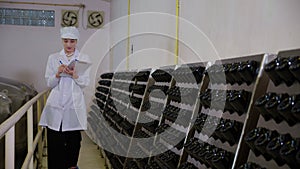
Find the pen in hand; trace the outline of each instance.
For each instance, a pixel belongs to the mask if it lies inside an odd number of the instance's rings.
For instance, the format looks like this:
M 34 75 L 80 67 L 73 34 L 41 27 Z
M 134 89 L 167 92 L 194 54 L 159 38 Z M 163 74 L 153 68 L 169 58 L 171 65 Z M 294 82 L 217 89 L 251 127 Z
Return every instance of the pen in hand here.
M 59 71 L 61 73 L 65 71 L 65 66 L 61 60 L 59 60 L 59 63 L 62 64 L 59 66 Z M 61 68 L 61 67 L 63 67 Z M 63 68 L 63 69 L 62 68 Z M 62 70 L 61 70 L 62 69 Z
M 56 77 L 59 78 L 61 73 L 65 72 L 65 70 L 66 64 L 65 66 L 61 60 L 59 60 L 60 65 L 61 64 L 58 68 L 58 73 L 57 71 Z

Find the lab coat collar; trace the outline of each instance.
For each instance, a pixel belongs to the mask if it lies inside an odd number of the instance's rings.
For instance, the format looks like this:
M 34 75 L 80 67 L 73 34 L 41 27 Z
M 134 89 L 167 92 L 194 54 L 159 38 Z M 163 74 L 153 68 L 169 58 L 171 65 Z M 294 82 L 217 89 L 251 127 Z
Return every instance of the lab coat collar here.
M 75 49 L 74 56 L 74 58 L 78 59 L 79 55 L 79 50 L 77 49 Z M 60 56 L 61 55 L 66 58 L 68 57 L 66 55 L 64 50 L 63 48 L 60 52 Z

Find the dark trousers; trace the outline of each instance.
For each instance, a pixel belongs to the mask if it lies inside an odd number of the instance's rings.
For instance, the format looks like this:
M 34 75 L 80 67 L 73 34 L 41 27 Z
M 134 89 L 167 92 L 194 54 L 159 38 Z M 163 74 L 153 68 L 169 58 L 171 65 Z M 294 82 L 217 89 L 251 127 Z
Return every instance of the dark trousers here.
M 82 138 L 79 130 L 75 131 L 63 131 L 65 132 L 52 130 L 48 128 L 47 129 L 48 159 L 48 169 L 66 169 L 68 168 L 77 166 L 78 158 L 81 145 L 80 143 Z

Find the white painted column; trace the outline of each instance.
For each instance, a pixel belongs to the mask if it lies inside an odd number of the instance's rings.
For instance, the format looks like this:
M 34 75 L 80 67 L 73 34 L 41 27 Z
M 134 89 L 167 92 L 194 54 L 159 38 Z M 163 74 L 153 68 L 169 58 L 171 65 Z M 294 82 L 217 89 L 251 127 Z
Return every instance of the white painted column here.
M 28 145 L 28 153 L 32 152 L 33 154 L 33 108 L 31 105 L 27 112 L 27 127 L 28 133 L 27 137 Z M 32 156 L 28 167 L 29 169 L 33 169 L 33 156 Z
M 15 137 L 15 126 L 12 126 L 5 135 L 5 169 L 11 169 L 15 168 Z

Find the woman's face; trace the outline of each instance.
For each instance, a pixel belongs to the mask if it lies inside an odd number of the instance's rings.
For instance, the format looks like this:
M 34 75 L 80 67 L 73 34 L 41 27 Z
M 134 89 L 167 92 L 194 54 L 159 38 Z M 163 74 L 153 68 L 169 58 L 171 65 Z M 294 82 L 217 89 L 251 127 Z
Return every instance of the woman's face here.
M 65 52 L 68 53 L 76 51 L 75 50 L 75 48 L 77 44 L 77 40 L 75 39 L 62 39 Z

